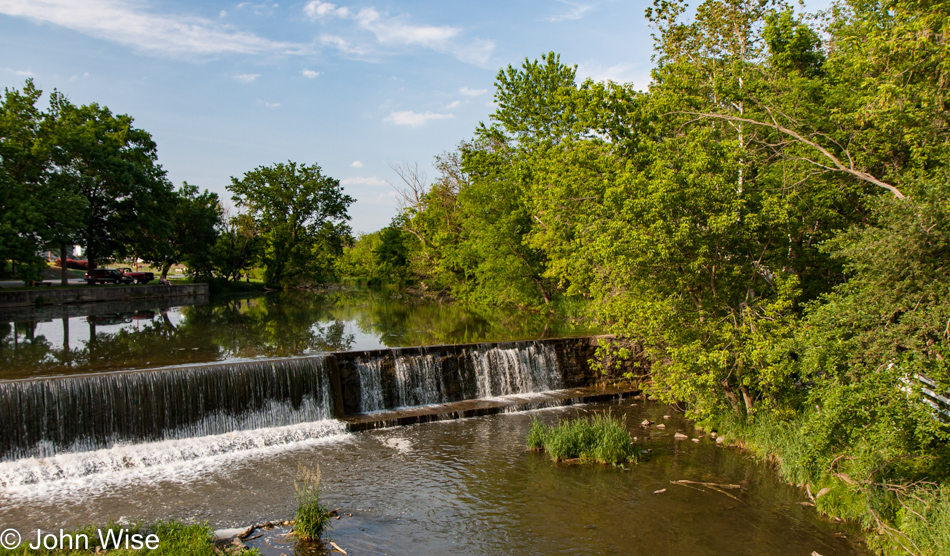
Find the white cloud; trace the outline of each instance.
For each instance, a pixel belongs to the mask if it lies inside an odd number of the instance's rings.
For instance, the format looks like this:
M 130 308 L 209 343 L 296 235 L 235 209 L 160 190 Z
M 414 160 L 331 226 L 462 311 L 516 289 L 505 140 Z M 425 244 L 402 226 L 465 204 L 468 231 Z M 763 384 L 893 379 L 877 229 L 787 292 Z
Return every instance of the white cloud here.
M 348 55 L 361 56 L 371 53 L 371 49 L 363 46 L 357 46 L 352 44 L 343 38 L 338 36 L 330 35 L 324 35 L 319 38 L 322 44 L 334 47 Z
M 441 45 L 458 34 L 460 29 L 447 26 L 425 26 L 411 25 L 403 22 L 396 18 L 383 17 L 375 8 L 362 8 L 356 16 L 356 20 L 361 28 L 365 29 L 375 34 L 379 42 L 383 44 L 419 44 L 431 47 Z
M 221 10 L 218 17 L 223 18 L 227 16 L 227 14 L 226 10 Z
M 315 20 L 328 16 L 347 17 L 349 14 L 349 10 L 345 7 L 337 8 L 334 4 L 317 0 L 313 0 L 304 7 L 304 12 L 310 19 Z
M 69 81 L 75 81 L 81 78 L 85 78 L 89 77 L 89 72 L 85 72 L 81 75 L 74 75 L 69 78 Z
M 471 89 L 466 86 L 460 87 L 459 93 L 466 96 L 479 96 L 484 94 L 488 92 L 487 89 Z
M 5 72 L 6 71 L 20 77 L 32 77 L 36 75 L 30 70 L 16 70 L 9 68 L 5 68 Z
M 316 71 L 308 69 L 305 69 L 301 72 L 303 76 L 311 79 L 316 77 L 320 75 L 321 72 Z
M 348 20 L 355 24 L 356 29 L 372 33 L 378 44 L 386 46 L 416 45 L 452 54 L 460 60 L 477 65 L 487 65 L 495 48 L 495 42 L 483 39 L 460 40 L 462 30 L 458 27 L 443 25 L 439 26 L 410 24 L 404 16 L 391 16 L 372 7 L 365 7 L 354 13 L 343 7 L 339 8 L 334 4 L 320 0 L 313 0 L 304 6 L 304 14 L 314 21 L 325 21 L 331 16 Z M 323 36 L 320 41 L 336 47 L 348 54 L 364 55 L 372 51 L 368 47 L 354 47 L 351 42 L 337 36 Z
M 235 79 L 241 81 L 245 83 L 250 83 L 256 80 L 261 74 L 239 74 L 232 77 Z
M 367 185 L 372 186 L 391 185 L 387 181 L 380 179 L 375 176 L 369 177 L 359 177 L 345 178 L 340 181 L 341 185 L 349 186 L 350 185 Z
M 356 168 L 360 168 L 364 166 L 364 165 L 361 161 L 357 160 L 354 160 L 350 165 L 351 167 Z
M 562 4 L 566 5 L 569 9 L 559 14 L 548 17 L 547 21 L 552 22 L 556 22 L 572 20 L 577 20 L 583 18 L 586 13 L 594 8 L 594 6 L 589 4 L 583 4 L 561 0 L 557 0 Z
M 382 121 L 386 122 L 390 122 L 396 125 L 404 125 L 412 127 L 419 127 L 431 120 L 451 119 L 455 116 L 451 114 L 431 113 L 432 112 L 418 113 L 410 110 L 408 111 L 393 111 Z
M 234 53 L 251 54 L 267 52 L 299 53 L 308 49 L 303 45 L 268 40 L 251 33 L 239 31 L 230 26 L 202 17 L 157 14 L 149 11 L 139 2 L 132 0 L 86 0 L 79 2 L 72 0 L 0 0 L 0 13 L 58 25 L 98 38 L 133 47 L 139 50 L 174 56 L 193 54 L 205 55 Z
M 445 108 L 448 109 L 453 109 L 458 107 L 461 103 L 461 102 L 457 100 L 448 104 Z
M 259 100 L 258 103 L 266 107 L 266 108 L 270 108 L 272 109 L 280 107 L 282 105 L 278 102 L 272 102 Z

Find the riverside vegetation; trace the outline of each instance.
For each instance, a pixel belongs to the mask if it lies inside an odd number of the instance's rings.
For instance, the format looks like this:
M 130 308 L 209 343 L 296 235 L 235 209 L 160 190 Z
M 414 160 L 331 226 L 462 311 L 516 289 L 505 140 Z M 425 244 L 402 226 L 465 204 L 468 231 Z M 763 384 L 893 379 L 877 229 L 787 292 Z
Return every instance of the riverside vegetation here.
M 213 532 L 209 527 L 203 524 L 186 524 L 175 521 L 161 521 L 148 526 L 111 524 L 101 529 L 104 536 L 109 530 L 124 531 L 128 534 L 143 533 L 155 534 L 160 539 L 157 548 L 136 550 L 123 548 L 108 548 L 108 554 L 120 556 L 148 554 L 154 556 L 210 556 L 228 553 L 215 548 Z M 99 528 L 90 526 L 67 534 L 70 538 L 75 538 L 79 535 L 85 535 L 89 540 L 89 550 L 83 544 L 82 549 L 57 548 L 49 550 L 44 548 L 32 549 L 27 544 L 35 543 L 35 539 L 27 540 L 17 548 L 12 550 L 0 548 L 0 555 L 19 556 L 56 556 L 70 554 L 88 554 L 99 553 L 103 550 L 99 543 Z M 241 549 L 241 554 L 252 556 L 261 554 L 255 549 Z
M 528 447 L 533 450 L 547 452 L 555 462 L 561 462 L 571 460 L 617 465 L 636 461 L 636 452 L 624 420 L 606 414 L 568 420 L 563 420 L 552 426 L 546 425 L 537 419 L 532 420 L 526 442 Z
M 394 278 L 424 295 L 547 312 L 568 298 L 619 340 L 603 350 L 603 370 L 613 377 L 628 371 L 616 365 L 628 354 L 650 374 L 644 388 L 659 401 L 682 404 L 691 418 L 774 462 L 781 476 L 814 494 L 817 510 L 864 524 L 872 548 L 887 554 L 950 554 L 950 434 L 943 414 L 923 402 L 918 376 L 930 377 L 939 392 L 950 387 L 950 2 L 840 0 L 824 13 L 813 15 L 772 0 L 705 0 L 690 12 L 680 0 L 656 0 L 646 15 L 655 31 L 655 66 L 649 86 L 576 80 L 576 70 L 553 53 L 499 71 L 495 86 L 496 111 L 454 150 L 436 158 L 437 177 L 431 183 L 413 167 L 403 166 L 403 209 L 390 226 L 345 248 L 339 266 L 366 281 Z

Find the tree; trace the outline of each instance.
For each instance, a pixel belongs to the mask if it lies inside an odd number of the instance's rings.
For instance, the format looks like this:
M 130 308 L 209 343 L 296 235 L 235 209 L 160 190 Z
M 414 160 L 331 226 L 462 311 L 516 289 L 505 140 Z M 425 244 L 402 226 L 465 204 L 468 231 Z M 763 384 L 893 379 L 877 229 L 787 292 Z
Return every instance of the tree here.
M 344 193 L 337 179 L 322 175 L 319 165 L 307 166 L 288 161 L 270 166 L 262 166 L 246 173 L 242 179 L 233 178 L 228 188 L 236 205 L 253 217 L 259 227 L 264 245 L 263 260 L 266 270 L 266 283 L 282 287 L 308 280 L 326 280 L 333 276 L 333 261 L 342 252 L 344 240 L 349 234 L 347 207 L 356 200 Z
M 252 216 L 247 214 L 239 214 L 229 217 L 225 215 L 222 219 L 220 226 L 220 231 L 213 249 L 212 257 L 214 269 L 218 274 L 229 279 L 238 277 L 256 264 L 260 257 L 262 239 L 256 222 Z
M 41 248 L 50 245 L 61 250 L 61 257 L 64 261 L 66 245 L 74 242 L 87 205 L 72 187 L 58 180 L 52 157 L 53 141 L 56 129 L 55 118 L 49 113 L 42 112 L 36 105 L 42 93 L 28 79 L 22 91 L 6 89 L 3 103 L 0 107 L 0 206 L 0 261 L 11 261 L 21 277 L 28 283 L 38 278 L 45 265 L 37 255 Z M 55 91 L 51 95 L 54 102 L 62 97 Z M 67 278 L 64 264 L 63 281 Z
M 221 223 L 222 211 L 217 194 L 206 190 L 199 193 L 198 187 L 184 182 L 178 191 L 174 192 L 170 229 L 167 235 L 155 235 L 146 229 L 142 235 L 143 239 L 137 242 L 136 251 L 140 257 L 161 267 L 161 277 L 166 278 L 171 265 L 185 262 L 194 276 L 209 276 L 213 268 L 213 251 L 218 239 L 218 228 Z
M 79 241 L 85 248 L 90 270 L 95 268 L 98 259 L 112 257 L 115 253 L 130 254 L 145 233 L 156 237 L 168 237 L 170 214 L 174 204 L 171 185 L 157 161 L 156 146 L 150 134 L 132 126 L 133 120 L 129 115 L 113 115 L 109 109 L 94 103 L 76 107 L 63 96 L 54 95 L 51 100 L 52 131 L 49 138 L 51 158 L 55 168 L 54 180 L 59 191 L 69 191 L 83 198 L 86 206 L 78 236 Z

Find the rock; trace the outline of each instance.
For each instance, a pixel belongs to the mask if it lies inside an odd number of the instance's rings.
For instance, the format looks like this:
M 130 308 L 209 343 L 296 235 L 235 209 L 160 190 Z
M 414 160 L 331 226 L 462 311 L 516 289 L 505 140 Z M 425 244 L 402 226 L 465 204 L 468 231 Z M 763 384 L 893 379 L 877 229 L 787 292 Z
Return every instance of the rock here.
M 674 433 L 674 439 L 679 440 L 684 440 L 690 437 L 686 436 L 688 435 L 679 432 Z
M 663 418 L 665 419 L 669 419 L 672 417 L 669 415 L 664 415 Z
M 353 514 L 352 513 L 348 513 L 347 516 L 349 517 L 353 517 Z
M 661 424 L 663 423 L 656 425 L 656 428 L 661 430 L 666 428 L 665 424 Z
M 244 543 L 240 538 L 234 538 L 231 544 L 238 550 L 245 550 L 247 547 Z
M 215 541 L 219 541 L 228 540 L 239 536 L 247 529 L 241 528 L 232 528 L 228 529 L 224 529 L 216 530 L 213 537 Z
M 721 437 L 716 438 L 716 443 L 718 444 L 722 444 L 725 442 L 725 438 L 720 436 Z
M 646 427 L 648 427 L 653 424 L 653 422 L 647 419 L 645 419 L 641 422 L 641 426 Z
M 709 434 L 709 435 L 711 438 L 716 439 L 718 435 L 715 431 L 714 431 Z
M 697 438 L 691 438 L 692 442 L 697 443 L 698 443 L 701 441 Z

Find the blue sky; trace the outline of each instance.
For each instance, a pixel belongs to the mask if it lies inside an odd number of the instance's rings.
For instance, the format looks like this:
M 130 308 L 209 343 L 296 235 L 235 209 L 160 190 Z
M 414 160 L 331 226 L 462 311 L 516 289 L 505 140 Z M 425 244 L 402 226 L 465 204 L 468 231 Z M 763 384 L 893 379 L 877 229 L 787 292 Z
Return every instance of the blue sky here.
M 96 102 L 134 117 L 136 126 L 151 133 L 158 145 L 159 160 L 176 186 L 185 181 L 230 198 L 224 186 L 253 168 L 289 160 L 322 166 L 324 173 L 341 180 L 346 191 L 358 200 L 350 209 L 353 231 L 371 232 L 385 226 L 396 211 L 394 164 L 417 164 L 433 179 L 432 158 L 470 137 L 477 124 L 492 112 L 493 80 L 500 68 L 555 50 L 565 63 L 578 65 L 579 78 L 610 79 L 646 88 L 651 67 L 652 41 L 644 14 L 651 1 L 542 1 L 522 0 L 470 2 L 402 1 L 333 1 L 207 2 L 131 0 L 0 0 L 0 87 L 20 88 L 29 76 L 44 92 L 56 88 L 77 104 Z M 827 0 L 808 2 L 812 9 L 826 8 Z

